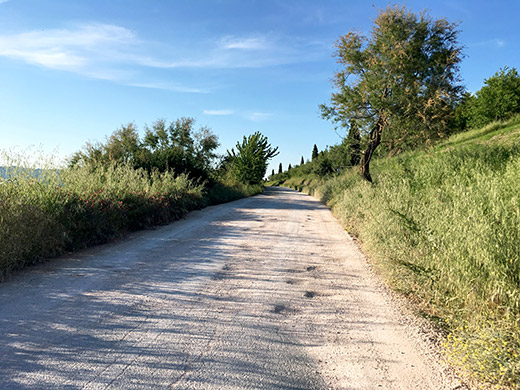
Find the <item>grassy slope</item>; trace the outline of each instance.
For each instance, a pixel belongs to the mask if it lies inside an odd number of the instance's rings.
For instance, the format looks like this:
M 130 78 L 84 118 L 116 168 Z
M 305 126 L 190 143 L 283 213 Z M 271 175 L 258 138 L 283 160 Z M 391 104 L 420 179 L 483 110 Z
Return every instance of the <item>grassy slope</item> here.
M 363 247 L 381 273 L 394 288 L 407 295 L 415 302 L 420 313 L 436 321 L 446 333 L 445 349 L 454 363 L 481 380 L 520 388 L 520 115 L 505 123 L 495 123 L 484 128 L 455 135 L 427 152 L 412 152 L 395 157 L 376 160 L 372 165 L 374 184 L 363 182 L 355 169 L 327 179 L 312 177 L 292 177 L 283 184 L 308 192 L 320 198 L 330 206 L 349 232 L 359 237 Z

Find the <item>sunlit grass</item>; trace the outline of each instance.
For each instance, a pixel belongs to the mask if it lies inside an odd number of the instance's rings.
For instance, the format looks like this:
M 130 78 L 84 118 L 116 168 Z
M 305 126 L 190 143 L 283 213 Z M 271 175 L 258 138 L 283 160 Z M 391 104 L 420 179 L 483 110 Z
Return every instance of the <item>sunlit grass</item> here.
M 328 203 L 349 231 L 359 237 L 362 244 L 381 272 L 396 289 L 413 298 L 422 312 L 431 318 L 435 318 L 448 335 L 444 346 L 452 361 L 482 380 L 520 388 L 520 215 L 520 142 L 517 137 L 520 126 L 520 116 L 505 123 L 497 123 L 453 137 L 424 154 L 416 152 L 374 161 L 372 168 L 375 181 L 373 185 L 361 180 L 356 169 L 322 181 L 304 182 L 305 178 L 291 178 L 287 184 L 313 193 Z
M 60 166 L 50 158 L 38 153 L 0 151 L 0 166 L 5 167 L 0 185 L 0 279 L 9 275 L 12 271 L 46 258 L 108 241 L 128 232 L 174 221 L 193 209 L 240 198 L 261 192 L 263 187 L 218 182 L 208 190 L 202 185 L 196 184 L 185 175 L 175 176 L 170 172 L 148 174 L 145 170 L 136 170 L 128 166 L 86 167 L 71 168 Z

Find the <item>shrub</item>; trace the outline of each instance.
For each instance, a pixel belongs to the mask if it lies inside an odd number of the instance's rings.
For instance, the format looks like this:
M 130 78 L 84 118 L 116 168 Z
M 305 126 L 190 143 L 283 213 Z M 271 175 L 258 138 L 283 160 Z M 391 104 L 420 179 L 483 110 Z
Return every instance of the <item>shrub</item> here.
M 0 278 L 7 276 L 11 271 L 45 258 L 107 241 L 126 232 L 141 229 L 175 220 L 194 208 L 202 207 L 205 201 L 202 186 L 196 185 L 184 175 L 176 176 L 169 172 L 147 174 L 145 170 L 124 166 L 92 167 L 76 167 L 58 170 L 54 169 L 41 170 L 14 168 L 9 169 L 4 180 L 0 182 L 0 263 Z M 23 160 L 14 162 L 23 165 Z

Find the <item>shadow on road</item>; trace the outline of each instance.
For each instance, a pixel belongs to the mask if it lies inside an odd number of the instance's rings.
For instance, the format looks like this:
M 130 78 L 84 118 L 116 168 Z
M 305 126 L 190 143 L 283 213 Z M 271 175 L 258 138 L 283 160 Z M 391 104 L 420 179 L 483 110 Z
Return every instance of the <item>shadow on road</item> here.
M 291 325 L 298 316 L 300 306 L 312 301 L 287 280 L 292 277 L 327 277 L 346 278 L 356 285 L 356 275 L 322 275 L 319 268 L 312 268 L 313 257 L 328 246 L 326 238 L 303 232 L 302 227 L 312 223 L 315 210 L 325 207 L 307 196 L 294 197 L 294 191 L 280 188 L 268 188 L 264 195 L 204 210 L 182 222 L 136 235 L 133 239 L 92 249 L 33 269 L 0 286 L 0 372 L 0 389 L 94 388 L 253 389 L 326 389 L 314 362 L 301 347 L 312 347 L 318 341 L 301 325 Z M 316 305 L 314 310 L 326 312 L 329 308 Z

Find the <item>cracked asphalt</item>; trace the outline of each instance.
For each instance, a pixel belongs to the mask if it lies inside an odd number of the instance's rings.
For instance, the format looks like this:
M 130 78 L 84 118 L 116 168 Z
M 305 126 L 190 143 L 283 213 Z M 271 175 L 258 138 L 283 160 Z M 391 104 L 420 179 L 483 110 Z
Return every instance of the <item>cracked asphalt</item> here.
M 124 240 L 63 257 L 25 270 L 0 286 L 0 389 L 374 389 L 450 389 L 462 386 L 441 363 L 422 333 L 401 311 L 368 266 L 364 257 L 327 208 L 311 197 L 285 188 L 267 188 L 262 195 L 194 212 L 181 221 L 153 230 L 136 233 Z

